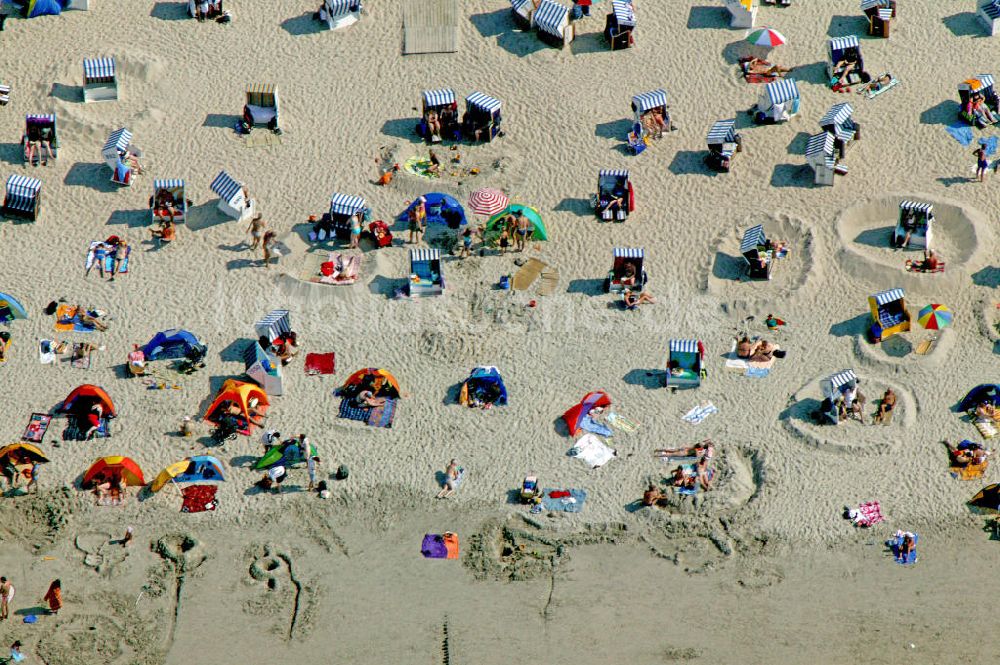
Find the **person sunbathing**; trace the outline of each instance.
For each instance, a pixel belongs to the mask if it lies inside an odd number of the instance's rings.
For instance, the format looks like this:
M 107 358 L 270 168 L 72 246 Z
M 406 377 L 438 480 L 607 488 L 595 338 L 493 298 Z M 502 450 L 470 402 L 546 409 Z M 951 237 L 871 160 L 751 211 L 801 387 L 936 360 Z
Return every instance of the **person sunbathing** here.
M 996 116 L 994 116 L 989 107 L 984 102 L 982 96 L 977 94 L 972 97 L 970 112 L 986 124 L 992 124 L 996 123 Z
M 642 499 L 642 505 L 648 507 L 656 505 L 659 502 L 666 499 L 668 497 L 653 483 L 649 483 L 647 490 L 644 493 Z
M 861 86 L 857 89 L 858 94 L 866 92 L 877 92 L 886 87 L 892 82 L 893 78 L 890 73 L 886 73 L 878 77 Z
M 674 470 L 670 479 L 671 485 L 678 488 L 687 489 L 693 489 L 697 481 L 696 476 L 689 474 L 683 465 L 678 465 Z
M 879 406 L 879 409 L 874 418 L 874 422 L 880 423 L 889 416 L 895 407 L 897 398 L 895 394 L 891 388 L 887 388 L 881 399 Z
M 676 457 L 694 457 L 712 459 L 714 455 L 714 445 L 709 439 L 689 447 L 666 449 L 660 449 L 654 450 L 654 456 L 665 458 Z
M 744 74 L 750 74 L 774 76 L 781 76 L 792 71 L 790 68 L 783 68 L 777 65 L 772 64 L 766 60 L 752 56 L 751 58 L 742 62 L 742 66 Z
M 947 440 L 943 442 L 949 452 L 949 456 L 952 466 L 963 467 L 982 464 L 990 453 L 981 444 L 965 440 L 961 442 L 956 446 L 952 446 Z
M 655 304 L 656 300 L 652 295 L 647 292 L 636 293 L 629 289 L 626 289 L 623 293 L 623 301 L 626 307 L 630 309 L 634 308 L 642 304 Z
M 83 326 L 97 330 L 102 332 L 107 330 L 107 325 L 105 324 L 98 318 L 89 314 L 86 309 L 81 306 L 76 305 L 68 318 L 70 319 L 77 318 Z
M 940 262 L 938 257 L 934 250 L 925 250 L 923 260 L 915 265 L 916 269 L 923 272 L 933 272 L 937 270 Z
M 766 362 L 771 360 L 778 348 L 774 345 L 762 339 L 751 340 L 749 337 L 744 336 L 738 340 L 736 353 L 737 357 L 757 362 Z
M 984 401 L 977 405 L 975 412 L 975 419 L 979 422 L 993 422 L 996 418 L 996 410 L 994 404 L 988 401 Z
M 359 407 L 369 407 L 373 408 L 382 406 L 386 403 L 386 398 L 380 397 L 375 397 L 374 393 L 370 390 L 364 390 L 359 393 L 355 399 L 356 402 Z

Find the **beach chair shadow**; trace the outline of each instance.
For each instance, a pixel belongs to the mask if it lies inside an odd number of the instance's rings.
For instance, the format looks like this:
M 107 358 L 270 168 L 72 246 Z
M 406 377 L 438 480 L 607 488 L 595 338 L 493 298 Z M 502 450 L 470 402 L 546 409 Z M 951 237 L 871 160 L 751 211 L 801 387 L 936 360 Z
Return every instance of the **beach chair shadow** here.
M 521 503 L 520 498 L 520 489 L 510 489 L 506 491 L 505 503 L 508 505 L 518 505 Z
M 162 20 L 187 20 L 190 18 L 187 11 L 186 3 L 181 1 L 173 2 L 159 2 L 155 3 L 150 13 L 150 17 Z
M 782 421 L 793 419 L 809 423 L 815 423 L 812 414 L 820 409 L 821 405 L 821 401 L 811 397 L 807 397 L 790 404 L 779 414 L 779 420 Z
M 663 388 L 665 384 L 664 380 L 665 370 L 632 369 L 622 378 L 626 384 L 640 386 L 650 389 L 656 389 Z
M 836 337 L 851 337 L 864 334 L 867 331 L 870 314 L 864 313 L 832 325 L 829 331 L 830 334 Z
M 854 242 L 872 247 L 884 249 L 890 249 L 890 242 L 895 228 L 895 226 L 885 227 L 865 230 L 861 232 L 854 238 Z
M 235 115 L 225 114 L 211 113 L 207 114 L 202 126 L 205 127 L 212 127 L 230 129 L 234 129 L 234 128 L 238 119 Z
M 594 210 L 591 206 L 589 198 L 578 198 L 568 197 L 561 200 L 552 210 L 562 212 L 569 212 L 574 213 L 578 216 L 583 217 L 594 217 Z
M 242 362 L 245 350 L 256 341 L 248 338 L 238 338 L 232 342 L 220 351 L 219 356 L 222 361 L 227 362 Z
M 418 122 L 418 118 L 414 117 L 408 118 L 392 119 L 384 122 L 380 131 L 384 135 L 405 140 L 412 144 L 418 144 L 423 142 L 421 138 L 416 134 L 416 127 Z
M 471 15 L 470 20 L 473 26 L 479 33 L 483 37 L 496 37 L 510 30 L 512 27 L 511 10 L 508 8 L 494 11 Z
M 713 264 L 713 275 L 716 279 L 730 281 L 740 281 L 744 274 L 746 264 L 742 256 L 734 256 L 717 250 Z
M 230 468 L 249 468 L 257 461 L 257 457 L 250 455 L 238 455 L 230 459 L 229 464 Z
M 397 288 L 402 287 L 406 285 L 406 279 L 393 279 L 380 275 L 376 275 L 368 284 L 369 292 L 375 295 L 380 295 L 386 298 L 392 298 Z
M 977 15 L 973 12 L 959 12 L 942 18 L 942 22 L 951 33 L 957 37 L 970 36 L 984 37 L 983 28 L 979 22 Z
M 950 100 L 944 100 L 920 113 L 919 119 L 921 124 L 930 125 L 938 124 L 943 125 L 949 125 L 957 120 L 960 107 L 957 101 Z
M 595 53 L 610 52 L 610 48 L 604 38 L 603 33 L 597 32 L 593 32 L 580 35 L 577 35 L 570 45 L 570 51 L 575 56 L 585 55 Z
M 836 15 L 832 16 L 826 34 L 832 38 L 855 35 L 863 39 L 867 33 L 867 19 L 860 13 L 856 15 Z
M 68 170 L 64 178 L 64 184 L 68 186 L 83 187 L 88 187 L 100 192 L 116 192 L 120 187 L 110 180 L 111 171 L 104 164 L 81 162 L 76 162 Z
M 567 293 L 577 293 L 589 296 L 600 296 L 605 294 L 603 288 L 604 280 L 599 278 L 594 279 L 575 279 L 570 281 L 567 289 Z
M 806 164 L 777 164 L 773 170 L 770 185 L 773 187 L 807 187 L 813 185 L 810 176 L 811 170 Z
M 632 122 L 627 119 L 618 119 L 613 121 L 602 123 L 598 123 L 595 127 L 595 137 L 621 141 L 625 140 L 631 128 Z
M 728 28 L 729 23 L 726 10 L 721 6 L 695 6 L 691 8 L 686 26 L 689 30 L 700 29 L 724 29 Z
M 972 280 L 975 285 L 987 287 L 992 289 L 1000 286 L 1000 267 L 992 266 L 988 266 L 972 274 Z
M 188 207 L 185 225 L 190 231 L 199 231 L 213 227 L 234 220 L 218 210 L 217 202 L 213 199 L 208 202 Z
M 24 163 L 24 154 L 22 146 L 20 142 L 16 143 L 4 143 L 0 144 L 0 160 L 4 163 L 21 167 Z
M 69 102 L 83 102 L 83 96 L 82 89 L 78 86 L 70 86 L 62 83 L 54 82 L 50 91 L 49 96 L 58 99 Z
M 150 223 L 150 213 L 148 209 L 134 210 L 114 210 L 105 224 L 110 226 L 119 225 L 125 225 L 131 228 L 147 227 Z
M 799 82 L 808 82 L 820 85 L 826 85 L 828 82 L 828 77 L 826 71 L 826 61 L 817 61 L 806 65 L 798 65 L 794 67 L 792 72 L 788 76 L 795 79 Z
M 290 35 L 295 36 L 315 34 L 325 30 L 323 23 L 314 19 L 312 11 L 287 19 L 281 22 L 280 27 Z
M 42 616 L 49 614 L 48 606 L 36 606 L 17 609 L 12 612 L 17 616 L 31 616 L 29 615 Z
M 641 500 L 634 500 L 624 505 L 623 507 L 626 512 L 633 514 L 641 511 L 644 507 Z
M 796 135 L 788 145 L 787 150 L 789 154 L 798 155 L 805 155 L 807 145 L 811 135 L 807 132 L 798 132 Z
M 675 175 L 701 175 L 710 177 L 714 177 L 719 174 L 706 167 L 704 162 L 706 151 L 680 150 L 675 153 L 673 159 L 667 169 Z
M 504 50 L 513 55 L 520 57 L 524 57 L 541 51 L 550 48 L 539 39 L 536 35 L 531 32 L 516 32 L 510 31 L 505 32 L 498 36 L 497 45 Z

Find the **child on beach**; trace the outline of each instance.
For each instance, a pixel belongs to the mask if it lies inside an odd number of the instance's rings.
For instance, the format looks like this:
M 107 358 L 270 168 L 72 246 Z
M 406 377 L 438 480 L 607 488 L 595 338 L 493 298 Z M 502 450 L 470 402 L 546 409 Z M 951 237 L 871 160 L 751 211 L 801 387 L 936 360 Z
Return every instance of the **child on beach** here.
M 510 244 L 509 236 L 506 230 L 501 233 L 499 240 L 499 246 L 501 255 L 505 255 Z
M 464 259 L 470 255 L 473 241 L 473 234 L 471 228 L 466 228 L 462 235 L 462 247 L 460 253 L 460 257 Z

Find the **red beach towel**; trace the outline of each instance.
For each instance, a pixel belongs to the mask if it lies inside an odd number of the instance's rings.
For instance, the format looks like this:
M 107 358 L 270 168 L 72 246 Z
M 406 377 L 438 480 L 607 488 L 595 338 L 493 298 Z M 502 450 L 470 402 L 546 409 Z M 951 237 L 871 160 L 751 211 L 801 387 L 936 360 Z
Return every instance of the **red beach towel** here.
M 335 374 L 335 352 L 322 354 L 314 353 L 307 353 L 305 361 L 305 370 L 308 375 Z

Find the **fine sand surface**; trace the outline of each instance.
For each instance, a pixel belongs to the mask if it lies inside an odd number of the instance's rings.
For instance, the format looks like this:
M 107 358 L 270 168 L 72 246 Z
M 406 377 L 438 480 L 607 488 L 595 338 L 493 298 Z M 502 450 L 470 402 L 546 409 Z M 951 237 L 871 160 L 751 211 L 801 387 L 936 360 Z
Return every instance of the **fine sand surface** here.
M 52 665 L 298 662 L 450 664 L 567 663 L 983 663 L 998 651 L 989 623 L 953 628 L 997 598 L 997 547 L 964 502 L 1000 474 L 994 463 L 983 481 L 953 481 L 942 442 L 978 436 L 952 407 L 976 384 L 998 380 L 996 179 L 972 183 L 973 156 L 944 131 L 957 117 L 957 83 L 998 61 L 1000 42 L 984 37 L 967 2 L 903 1 L 889 40 L 862 40 L 868 70 L 894 72 L 902 84 L 872 101 L 825 86 L 826 39 L 864 30 L 856 0 L 796 0 L 791 8 L 761 7 L 758 19 L 789 38 L 772 59 L 797 70 L 803 111 L 788 124 L 755 127 L 744 112 L 761 92 L 737 75 L 743 35 L 712 0 L 640 0 L 636 48 L 612 54 L 600 40 L 604 12 L 577 24 L 578 40 L 562 52 L 514 29 L 506 0 L 462 0 L 459 53 L 402 58 L 400 1 L 370 0 L 362 22 L 336 34 L 317 30 L 308 16 L 319 2 L 226 0 L 234 21 L 227 26 L 189 21 L 180 2 L 94 0 L 94 10 L 6 23 L 1 81 L 12 86 L 11 103 L 0 110 L 0 175 L 28 173 L 43 180 L 44 211 L 37 224 L 0 223 L 0 289 L 21 299 L 31 318 L 13 323 L 11 358 L 0 367 L 5 442 L 17 440 L 32 411 L 49 411 L 81 382 L 105 386 L 120 412 L 109 439 L 56 445 L 65 421 L 55 420 L 42 446 L 49 456 L 38 495 L 0 501 L 0 571 L 18 587 L 11 621 L 0 623 L 0 646 L 20 638 L 33 661 Z M 551 238 L 525 251 L 560 271 L 552 296 L 499 291 L 498 277 L 515 272 L 514 255 L 446 259 L 447 296 L 419 301 L 392 300 L 408 271 L 405 227 L 395 223 L 396 246 L 364 252 L 361 280 L 350 288 L 306 284 L 308 215 L 323 213 L 333 191 L 365 196 L 377 219 L 393 220 L 413 197 L 431 190 L 466 197 L 486 184 L 540 210 Z M 275 307 L 289 308 L 305 352 L 337 352 L 335 376 L 306 377 L 299 357 L 285 372 L 285 395 L 273 398 L 269 423 L 286 435 L 305 431 L 321 451 L 324 477 L 344 463 L 352 473 L 327 502 L 305 492 L 305 470 L 295 469 L 281 496 L 252 492 L 257 437 L 212 447 L 205 427 L 192 440 L 175 436 L 183 415 L 200 416 L 224 379 L 240 376 L 255 321 Z M 389 187 L 375 187 L 380 151 L 399 162 L 427 151 L 413 136 L 422 88 L 488 93 L 504 101 L 505 137 L 485 146 L 460 145 L 462 163 L 434 182 L 400 172 Z M 119 508 L 97 507 L 78 482 L 99 455 L 128 454 L 151 479 L 167 464 L 203 452 L 220 457 L 227 473 L 216 512 L 186 515 L 174 487 Z M 158 330 L 187 327 L 210 345 L 206 369 L 182 378 L 162 366 L 180 389 L 156 390 L 123 375 L 126 353 Z M 608 391 L 616 409 L 642 426 L 609 439 L 618 456 L 596 471 L 571 458 L 561 413 L 594 388 Z M 953 308 L 956 322 L 928 356 L 913 351 L 931 333 L 918 329 L 874 347 L 864 340 L 869 294 L 904 286 L 911 311 L 938 302 Z M 641 489 L 671 472 L 651 451 L 706 439 L 717 442 L 716 488 L 660 509 L 639 508 Z M 819 401 L 818 380 L 853 367 L 871 404 L 891 385 L 902 405 L 891 425 L 815 426 L 807 416 Z M 381 366 L 396 375 L 404 393 L 393 429 L 378 429 L 338 418 L 334 390 L 350 371 Z M 846 156 L 851 171 L 831 188 L 813 187 L 803 152 L 826 109 L 850 100 L 864 137 Z M 222 167 L 246 183 L 287 251 L 269 270 L 247 248 L 245 226 L 222 217 L 208 185 Z M 906 275 L 902 263 L 917 254 L 885 247 L 899 199 L 933 201 L 946 274 Z M 776 341 L 788 352 L 763 379 L 724 369 L 735 327 L 751 315 L 758 335 L 768 312 L 789 322 Z M 625 313 L 600 289 L 615 246 L 642 246 L 656 304 Z M 250 81 L 279 84 L 283 132 L 280 145 L 249 147 L 232 131 Z M 146 242 L 152 178 L 185 178 L 193 208 L 174 245 L 160 250 Z M 636 158 L 623 152 L 632 93 L 665 87 L 677 128 Z M 625 224 L 598 223 L 588 208 L 599 168 L 631 168 L 639 208 Z M 792 248 L 768 284 L 741 281 L 738 250 L 742 230 L 757 223 Z M 671 394 L 662 387 L 667 340 L 701 338 L 709 376 L 699 390 Z M 125 190 L 111 184 L 99 152 L 109 132 L 124 123 L 145 153 L 146 174 Z M 531 515 L 511 499 L 528 471 L 546 487 L 584 488 L 589 496 L 581 514 Z M 58 160 L 44 168 L 22 167 L 18 143 L 25 113 L 56 112 L 61 146 Z M 454 404 L 459 382 L 479 363 L 498 366 L 510 394 L 510 406 L 474 413 Z M 110 284 L 82 270 L 88 242 L 113 234 L 133 243 L 131 273 Z M 115 54 L 122 77 L 120 102 L 81 104 L 81 58 Z M 735 116 L 745 145 L 730 174 L 709 174 L 701 164 L 710 123 Z M 107 333 L 57 334 L 42 308 L 59 297 L 110 312 Z M 42 337 L 100 345 L 89 370 L 39 364 L 35 347 Z M 424 532 L 458 532 L 462 561 L 424 560 L 418 550 Z M 898 527 L 920 533 L 918 565 L 897 567 L 881 545 Z M 888 522 L 862 533 L 840 518 L 843 506 L 879 499 Z M 21 623 L 54 577 L 62 579 L 66 608 L 32 626 Z M 435 502 L 436 478 L 453 456 L 467 469 L 463 486 L 451 500 Z M 720 410 L 695 427 L 679 416 L 709 399 Z M 132 548 L 107 544 L 133 525 Z

